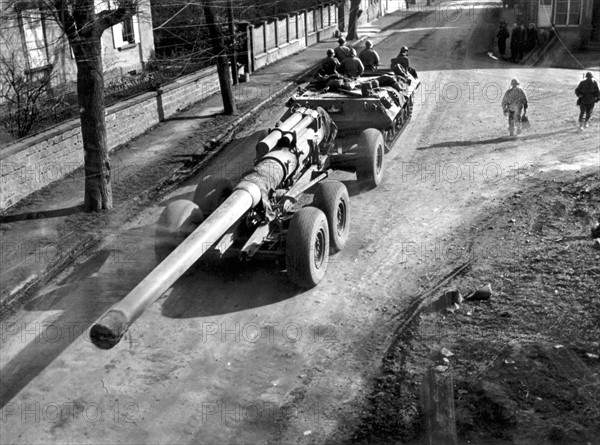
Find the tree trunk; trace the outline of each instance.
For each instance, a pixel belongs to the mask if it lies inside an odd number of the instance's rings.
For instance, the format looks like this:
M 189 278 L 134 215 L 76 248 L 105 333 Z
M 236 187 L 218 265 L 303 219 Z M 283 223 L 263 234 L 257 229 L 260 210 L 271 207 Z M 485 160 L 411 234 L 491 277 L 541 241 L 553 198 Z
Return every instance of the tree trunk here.
M 230 115 L 236 113 L 236 106 L 233 95 L 231 81 L 231 73 L 229 69 L 227 56 L 223 38 L 223 32 L 216 22 L 216 18 L 211 1 L 206 0 L 203 5 L 206 20 L 210 36 L 213 43 L 213 52 L 217 59 L 217 68 L 219 79 L 221 93 L 224 107 L 224 113 Z
M 108 153 L 104 107 L 104 85 L 100 35 L 96 38 L 90 38 L 84 43 L 79 45 L 78 52 L 82 51 L 77 58 L 77 85 L 82 137 L 83 141 L 85 178 L 84 211 L 89 212 L 111 209 L 113 205 L 111 182 L 111 171 Z
M 363 10 L 360 10 L 361 0 L 351 0 L 350 12 L 349 19 L 347 38 L 347 40 L 355 40 L 358 38 L 357 34 L 358 20 Z

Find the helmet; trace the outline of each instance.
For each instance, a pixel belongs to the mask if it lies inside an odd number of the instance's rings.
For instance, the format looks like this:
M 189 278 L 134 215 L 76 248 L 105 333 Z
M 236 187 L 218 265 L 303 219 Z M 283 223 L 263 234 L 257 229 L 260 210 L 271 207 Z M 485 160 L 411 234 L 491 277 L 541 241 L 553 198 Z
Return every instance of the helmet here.
M 341 37 L 338 39 L 338 43 L 343 45 L 346 41 L 347 40 L 343 37 Z
M 515 78 L 514 77 L 511 81 L 511 86 L 518 86 L 520 84 L 518 80 Z
M 407 53 L 408 51 L 408 47 L 404 46 L 402 46 L 400 51 L 401 55 L 403 53 Z
M 371 41 L 370 40 L 366 40 L 365 43 L 365 47 L 367 48 L 371 48 L 373 45 Z
M 334 55 L 334 53 L 335 53 L 333 49 L 329 48 L 328 50 L 327 48 L 327 55 Z
M 593 76 L 593 74 L 591 72 L 587 72 L 585 76 L 587 78 L 592 78 Z
M 356 50 L 353 48 L 351 48 L 350 51 L 351 56 L 355 57 L 357 54 Z

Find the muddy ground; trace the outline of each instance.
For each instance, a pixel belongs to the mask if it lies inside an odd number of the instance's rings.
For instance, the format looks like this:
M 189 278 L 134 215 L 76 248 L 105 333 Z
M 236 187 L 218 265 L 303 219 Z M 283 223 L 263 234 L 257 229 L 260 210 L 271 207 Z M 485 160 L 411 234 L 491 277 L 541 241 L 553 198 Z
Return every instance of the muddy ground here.
M 399 331 L 383 362 L 380 375 L 370 397 L 371 403 L 354 438 L 355 443 L 598 444 L 600 440 L 600 247 L 591 237 L 591 230 L 600 216 L 600 183 L 598 174 L 586 175 L 561 172 L 524 183 L 521 190 L 507 197 L 475 226 L 456 234 L 457 245 L 470 244 L 470 252 L 454 251 L 456 262 L 465 266 L 433 292 L 428 303 L 405 329 Z M 489 283 L 493 292 L 489 300 L 469 301 L 454 306 L 446 292 L 459 290 L 464 297 Z M 431 268 L 439 261 L 447 261 L 452 254 L 431 251 Z M 431 399 L 437 397 L 437 407 L 431 407 Z

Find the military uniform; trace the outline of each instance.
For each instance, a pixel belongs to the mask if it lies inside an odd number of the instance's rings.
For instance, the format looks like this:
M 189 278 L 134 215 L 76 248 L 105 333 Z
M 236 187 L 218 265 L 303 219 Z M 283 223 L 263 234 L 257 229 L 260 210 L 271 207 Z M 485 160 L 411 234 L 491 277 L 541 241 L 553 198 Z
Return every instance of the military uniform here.
M 502 106 L 504 113 L 508 115 L 509 130 L 511 137 L 514 133 L 515 125 L 517 130 L 517 134 L 521 134 L 522 127 L 521 123 L 522 119 L 522 112 L 527 110 L 528 104 L 527 98 L 525 93 L 518 85 L 520 84 L 514 78 L 511 83 L 511 87 L 505 94 L 502 100 Z
M 340 45 L 334 49 L 335 56 L 340 63 L 342 63 L 344 59 L 350 56 L 351 54 L 351 48 L 348 47 L 344 45 Z
M 380 61 L 379 57 L 376 51 L 370 48 L 365 48 L 360 52 L 359 57 L 360 61 L 363 63 L 365 70 L 374 70 L 379 65 Z
M 591 73 L 587 73 L 585 80 L 581 81 L 575 90 L 575 93 L 578 97 L 578 104 L 580 108 L 579 121 L 580 129 L 589 126 L 588 122 L 591 116 L 595 103 L 600 101 L 600 90 L 597 81 L 593 78 Z
M 341 69 L 342 73 L 351 78 L 356 78 L 360 76 L 364 71 L 364 66 L 360 59 L 355 56 L 349 56 L 342 61 L 341 65 Z
M 323 60 L 323 61 L 321 65 L 322 73 L 325 75 L 331 75 L 337 73 L 340 67 L 340 64 L 338 60 L 334 57 L 328 57 Z

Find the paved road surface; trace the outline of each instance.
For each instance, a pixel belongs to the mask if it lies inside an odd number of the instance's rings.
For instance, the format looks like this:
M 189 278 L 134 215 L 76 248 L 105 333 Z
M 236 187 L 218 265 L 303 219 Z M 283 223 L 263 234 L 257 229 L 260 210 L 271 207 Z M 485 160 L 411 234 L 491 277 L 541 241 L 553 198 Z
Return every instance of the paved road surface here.
M 299 292 L 290 286 L 281 266 L 269 260 L 242 264 L 230 260 L 184 277 L 139 319 L 119 347 L 100 352 L 88 341 L 86 332 L 92 322 L 138 283 L 155 265 L 153 250 L 154 224 L 167 202 L 193 194 L 194 181 L 185 184 L 164 201 L 146 210 L 102 247 L 38 292 L 40 296 L 2 324 L 1 442 L 6 443 L 305 443 L 348 438 L 359 418 L 370 384 L 398 320 L 393 315 L 404 310 L 417 293 L 472 254 L 481 254 L 488 246 L 466 246 L 452 236 L 494 205 L 495 198 L 520 188 L 525 180 L 553 168 L 584 169 L 599 161 L 594 139 L 598 134 L 597 120 L 586 133 L 575 132 L 575 114 L 570 93 L 577 80 L 570 71 L 524 69 L 496 61 L 487 55 L 497 25 L 485 22 L 490 11 L 467 2 L 409 19 L 402 27 L 371 37 L 383 61 L 389 61 L 406 44 L 424 83 L 417 95 L 414 117 L 388 157 L 384 185 L 368 192 L 357 188 L 352 174 L 336 173 L 335 177 L 345 182 L 352 196 L 352 234 L 346 249 L 332 259 L 325 281 L 313 291 Z M 530 94 L 533 129 L 518 139 L 508 139 L 499 99 L 513 77 L 518 77 Z M 209 173 L 237 178 L 253 160 L 253 135 L 243 135 L 209 166 Z M 270 127 L 284 110 L 275 106 L 259 118 L 259 127 Z M 511 245 L 494 246 L 500 254 L 510 254 Z

